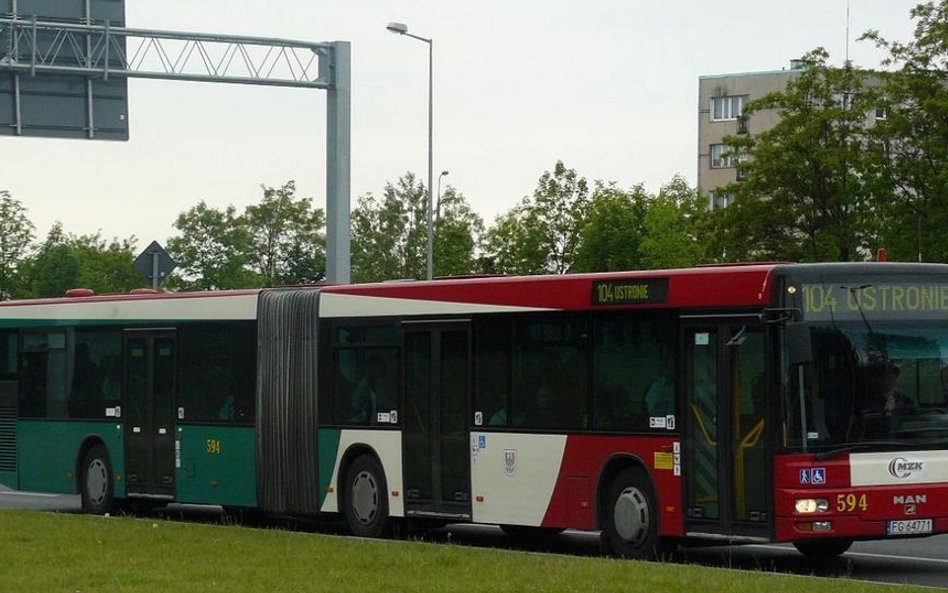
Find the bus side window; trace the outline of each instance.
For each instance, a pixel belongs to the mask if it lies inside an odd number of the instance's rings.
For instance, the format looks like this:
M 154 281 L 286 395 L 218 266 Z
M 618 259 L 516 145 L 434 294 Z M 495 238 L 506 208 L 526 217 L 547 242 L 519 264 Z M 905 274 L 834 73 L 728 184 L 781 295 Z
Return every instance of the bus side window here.
M 612 431 L 646 430 L 649 426 L 648 416 L 666 416 L 675 413 L 674 338 L 672 315 L 652 312 L 647 315 L 627 314 L 598 318 L 594 330 L 593 367 L 593 399 L 594 429 Z
M 572 430 L 588 428 L 588 357 L 586 353 L 588 346 L 588 326 L 585 316 L 570 315 L 558 318 L 539 318 L 519 320 L 516 324 L 516 338 L 514 344 L 513 369 L 514 387 L 512 401 L 514 425 L 526 428 Z
M 475 327 L 475 396 L 474 410 L 481 412 L 482 426 L 505 426 L 509 423 L 511 379 L 511 323 L 508 319 L 480 321 Z

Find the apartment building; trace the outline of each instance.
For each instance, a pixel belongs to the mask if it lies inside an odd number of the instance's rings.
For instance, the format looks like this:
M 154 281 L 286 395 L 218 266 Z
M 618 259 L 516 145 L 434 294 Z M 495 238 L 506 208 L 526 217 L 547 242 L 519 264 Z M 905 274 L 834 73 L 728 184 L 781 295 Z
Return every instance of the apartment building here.
M 761 97 L 771 92 L 784 90 L 789 80 L 804 68 L 804 61 L 792 59 L 789 70 L 699 76 L 698 121 L 698 187 L 709 197 L 709 209 L 725 207 L 731 203 L 733 197 L 719 188 L 741 179 L 740 159 L 733 155 L 726 155 L 726 147 L 723 142 L 725 136 L 752 132 L 757 133 L 774 126 L 779 118 L 776 111 L 768 110 L 757 113 L 748 118 L 743 117 L 743 111 L 748 102 Z

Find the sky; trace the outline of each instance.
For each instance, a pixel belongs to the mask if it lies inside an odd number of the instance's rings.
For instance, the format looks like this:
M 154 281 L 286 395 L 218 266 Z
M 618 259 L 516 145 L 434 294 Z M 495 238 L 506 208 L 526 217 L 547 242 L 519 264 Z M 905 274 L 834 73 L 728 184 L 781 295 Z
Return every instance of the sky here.
M 352 110 L 351 201 L 369 192 L 379 195 L 408 170 L 427 180 L 428 48 L 424 43 L 388 32 L 385 24 L 395 21 L 407 24 L 411 33 L 434 39 L 434 175 L 448 169 L 442 185 L 455 187 L 488 224 L 535 190 L 539 177 L 561 160 L 588 180 L 603 180 L 627 188 L 640 183 L 653 193 L 679 173 L 693 186 L 697 175 L 698 76 L 714 74 L 778 70 L 813 48 L 826 47 L 833 63 L 841 64 L 846 53 L 847 0 L 683 0 L 659 2 L 640 0 L 479 0 L 125 0 L 128 27 L 286 38 L 317 42 L 348 41 L 352 44 Z M 243 207 L 261 200 L 261 185 L 274 187 L 295 179 L 299 196 L 312 197 L 316 206 L 325 207 L 326 93 L 319 90 L 132 79 L 129 83 L 129 142 L 0 137 L 0 185 L 25 206 L 41 240 L 57 220 L 67 232 L 137 239 L 139 248 L 174 235 L 177 216 L 203 200 L 212 208 Z M 883 54 L 869 43 L 854 41 L 867 29 L 879 29 L 886 38 L 909 41 L 914 27 L 908 13 L 917 0 L 850 0 L 850 57 L 858 67 L 878 67 Z

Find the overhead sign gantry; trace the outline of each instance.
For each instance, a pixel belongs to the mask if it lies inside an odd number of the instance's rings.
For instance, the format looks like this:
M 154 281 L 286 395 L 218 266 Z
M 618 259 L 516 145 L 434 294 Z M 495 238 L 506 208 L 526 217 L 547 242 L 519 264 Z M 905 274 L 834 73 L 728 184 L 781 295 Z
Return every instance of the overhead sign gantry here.
M 349 283 L 350 273 L 349 211 L 350 203 L 350 43 L 342 41 L 319 43 L 270 38 L 125 28 L 123 0 L 0 0 L 0 135 L 31 136 L 124 140 L 128 138 L 127 78 L 137 78 L 246 84 L 321 89 L 327 91 L 327 148 L 326 161 L 327 225 L 327 279 L 334 283 Z

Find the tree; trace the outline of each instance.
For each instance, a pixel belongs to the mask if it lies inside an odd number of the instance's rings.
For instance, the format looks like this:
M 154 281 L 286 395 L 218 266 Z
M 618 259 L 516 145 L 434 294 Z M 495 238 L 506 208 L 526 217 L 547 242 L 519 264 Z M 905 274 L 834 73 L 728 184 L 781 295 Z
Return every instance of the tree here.
M 323 211 L 313 207 L 311 198 L 295 198 L 295 181 L 290 181 L 278 188 L 264 187 L 261 203 L 248 206 L 243 215 L 238 216 L 233 205 L 221 210 L 209 207 L 204 201 L 179 216 L 174 225 L 181 234 L 167 240 L 168 250 L 183 273 L 172 278 L 171 287 L 192 290 L 228 289 L 311 283 L 323 279 L 325 267 L 325 238 L 322 231 L 325 223 Z
M 352 214 L 352 279 L 359 282 L 426 277 L 427 223 L 427 204 L 424 186 L 418 181 L 413 173 L 409 172 L 399 178 L 396 184 L 387 183 L 381 201 L 370 193 L 359 197 L 357 205 Z
M 606 184 L 597 180 L 589 203 L 573 270 L 579 272 L 593 272 L 641 269 L 644 265 L 639 246 L 646 232 L 644 223 L 650 198 L 640 183 L 627 191 L 617 188 L 614 183 Z
M 566 168 L 562 161 L 558 161 L 552 172 L 548 171 L 541 176 L 532 197 L 524 197 L 519 204 L 496 220 L 494 226 L 486 235 L 485 248 L 494 260 L 498 271 L 517 274 L 566 273 L 572 270 L 578 254 L 589 198 L 586 180 L 578 176 L 575 170 Z
M 15 199 L 6 190 L 0 190 L 0 298 L 8 299 L 19 295 L 22 289 L 21 269 L 25 259 L 29 254 L 34 235 L 35 227 L 26 215 L 26 210 L 20 202 Z
M 547 254 L 541 246 L 541 236 L 532 225 L 528 204 L 521 203 L 496 218 L 494 224 L 485 234 L 483 249 L 486 255 L 485 259 L 490 262 L 488 266 L 490 272 L 516 275 L 543 274 Z
M 279 188 L 263 186 L 264 195 L 260 204 L 248 206 L 242 218 L 249 241 L 247 259 L 250 268 L 265 286 L 311 283 L 324 279 L 325 274 L 325 237 L 322 231 L 325 224 L 323 209 L 313 208 L 311 198 L 295 198 L 295 182 L 291 180 Z
M 91 288 L 100 293 L 125 293 L 132 289 L 147 286 L 147 281 L 133 269 L 132 265 L 136 255 L 136 237 L 124 239 L 113 238 L 109 241 L 103 239 L 100 231 L 92 234 L 68 237 L 68 245 L 79 264 L 78 286 Z
M 56 222 L 48 233 L 44 242 L 40 245 L 35 257 L 29 264 L 29 287 L 27 291 L 28 296 L 40 298 L 63 297 L 68 289 L 80 287 L 79 281 L 80 269 L 79 259 L 69 245 L 67 237 L 60 222 Z
M 647 268 L 669 268 L 694 266 L 706 261 L 706 245 L 702 239 L 705 219 L 707 212 L 704 202 L 696 189 L 689 187 L 685 179 L 676 175 L 669 183 L 662 187 L 658 195 L 649 201 L 643 224 L 645 232 L 639 245 L 639 252 L 643 266 Z
M 259 283 L 252 273 L 246 269 L 249 240 L 246 230 L 240 222 L 234 207 L 229 205 L 224 211 L 209 207 L 203 200 L 198 205 L 179 215 L 174 226 L 181 234 L 167 240 L 167 249 L 180 270 L 169 281 L 169 287 L 178 289 L 197 290 L 230 289 L 255 286 Z
M 440 199 L 437 210 L 437 217 L 434 224 L 434 276 L 445 276 L 464 275 L 477 271 L 476 252 L 480 239 L 484 232 L 484 223 L 482 218 L 472 210 L 463 195 L 452 186 L 448 186 Z
M 867 258 L 878 242 L 878 202 L 875 198 L 877 168 L 872 157 L 875 146 L 869 133 L 868 111 L 876 109 L 877 93 L 863 85 L 864 74 L 849 67 L 839 69 L 827 66 L 828 53 L 818 48 L 805 57 L 807 65 L 782 91 L 769 94 L 750 103 L 745 111 L 745 118 L 764 110 L 777 110 L 780 120 L 774 127 L 758 135 L 731 136 L 725 139 L 732 153 L 741 157 L 745 180 L 728 187 L 736 194 L 735 202 L 719 218 L 722 248 L 730 257 L 801 260 L 861 260 Z
M 86 235 L 66 234 L 60 222 L 55 222 L 35 255 L 24 268 L 27 284 L 24 288 L 24 295 L 39 298 L 63 297 L 70 288 L 89 288 L 100 294 L 124 293 L 145 285 L 145 280 L 132 269 L 136 238 L 104 240 L 99 232 Z
M 948 184 L 948 19 L 948 1 L 921 3 L 911 10 L 911 16 L 916 22 L 914 40 L 904 43 L 887 41 L 878 31 L 869 31 L 863 37 L 889 52 L 883 66 L 896 68 L 881 75 L 885 83 L 879 103 L 880 113 L 886 116 L 879 120 L 873 131 L 879 145 L 885 148 L 879 152 L 879 165 L 883 173 L 881 192 L 887 195 L 882 228 L 883 241 L 889 252 L 890 259 L 912 260 L 922 258 L 928 261 L 948 261 L 948 236 L 943 232 L 948 224 L 948 196 L 944 189 Z
M 356 207 L 352 213 L 352 277 L 355 282 L 364 282 L 427 277 L 427 194 L 424 187 L 412 172 L 407 172 L 395 184 L 387 183 L 381 200 L 371 193 L 360 196 Z M 483 220 L 471 209 L 464 196 L 453 187 L 449 185 L 441 197 L 433 222 L 433 271 L 435 276 L 464 275 L 476 270 L 476 250 L 484 227 Z

